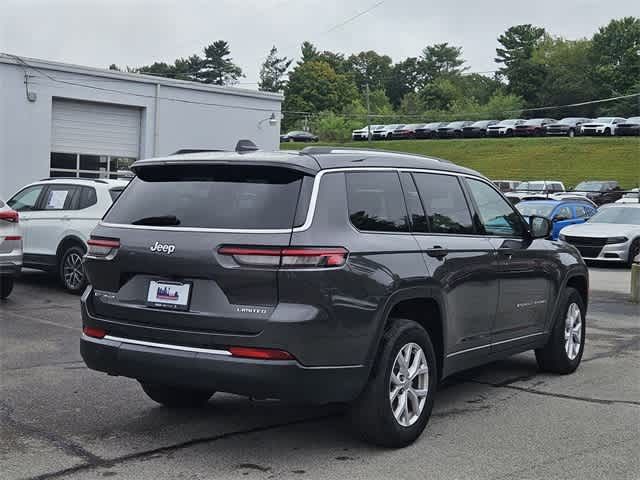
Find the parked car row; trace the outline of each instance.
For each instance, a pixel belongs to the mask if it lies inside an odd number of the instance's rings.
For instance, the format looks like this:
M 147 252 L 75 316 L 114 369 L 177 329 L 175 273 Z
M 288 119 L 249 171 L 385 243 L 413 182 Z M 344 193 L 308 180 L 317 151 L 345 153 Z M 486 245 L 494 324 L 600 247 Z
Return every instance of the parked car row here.
M 640 135 L 640 117 L 632 117 L 627 119 L 619 117 L 600 117 L 593 119 L 578 117 L 568 117 L 560 120 L 549 118 L 491 120 L 442 122 L 380 125 L 369 125 L 353 131 L 352 136 L 352 141 L 360 141 L 370 139 L 381 140 L 454 138 L 507 137 L 518 136 L 522 137 L 541 136 L 565 136 L 572 137 L 580 135 L 607 136 L 615 135 L 622 136 Z M 281 137 L 281 141 L 318 141 L 314 140 L 291 140 L 290 133 L 307 133 L 305 132 L 292 132 Z

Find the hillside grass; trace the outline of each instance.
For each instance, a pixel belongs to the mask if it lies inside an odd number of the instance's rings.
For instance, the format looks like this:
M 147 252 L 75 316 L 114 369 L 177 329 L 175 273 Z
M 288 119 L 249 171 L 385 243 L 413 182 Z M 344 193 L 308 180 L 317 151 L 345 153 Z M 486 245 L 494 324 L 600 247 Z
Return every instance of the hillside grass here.
M 636 188 L 640 183 L 640 137 L 612 137 L 544 138 L 473 139 L 445 140 L 413 140 L 362 142 L 351 142 L 339 144 L 329 144 L 348 147 L 384 149 L 439 157 L 476 170 L 493 179 L 531 180 L 544 179 L 562 181 L 567 188 L 585 180 L 618 180 L 623 188 Z M 300 143 L 284 143 L 280 145 L 284 149 L 299 149 L 309 145 Z M 314 145 L 330 145 L 320 143 Z

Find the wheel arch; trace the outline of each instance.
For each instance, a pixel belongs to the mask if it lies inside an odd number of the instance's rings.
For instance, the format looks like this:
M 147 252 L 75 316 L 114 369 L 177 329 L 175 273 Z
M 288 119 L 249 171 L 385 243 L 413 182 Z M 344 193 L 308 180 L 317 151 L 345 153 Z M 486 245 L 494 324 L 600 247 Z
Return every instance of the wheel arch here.
M 66 235 L 60 242 L 56 250 L 56 254 L 57 264 L 59 268 L 62 255 L 65 251 L 72 246 L 78 246 L 85 250 L 87 249 L 85 241 L 76 235 Z
M 447 336 L 446 313 L 442 296 L 432 288 L 423 288 L 417 287 L 398 291 L 389 297 L 382 312 L 377 335 L 370 351 L 368 364 L 372 370 L 382 341 L 384 334 L 396 318 L 402 318 L 415 321 L 423 327 L 429 333 L 436 355 L 439 378 L 442 378 L 444 363 Z
M 576 289 L 582 298 L 586 309 L 588 305 L 589 293 L 589 284 L 587 276 L 582 274 L 571 274 L 567 279 L 565 286 L 565 288 L 570 287 Z

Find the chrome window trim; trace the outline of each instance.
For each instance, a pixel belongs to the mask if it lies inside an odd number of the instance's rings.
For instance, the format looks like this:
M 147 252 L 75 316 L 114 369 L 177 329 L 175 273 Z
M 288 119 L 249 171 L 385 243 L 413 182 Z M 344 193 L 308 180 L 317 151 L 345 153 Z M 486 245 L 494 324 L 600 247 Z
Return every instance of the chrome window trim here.
M 137 340 L 114 336 L 106 335 L 101 339 L 90 337 L 83 334 L 83 338 L 93 341 L 105 340 L 129 344 L 174 350 L 195 353 L 203 353 L 227 356 L 232 356 L 231 352 L 225 350 L 201 348 L 176 345 L 152 342 Z
M 322 178 L 327 174 L 343 172 L 366 171 L 385 171 L 429 173 L 454 176 L 462 176 L 481 180 L 485 181 L 481 177 L 469 174 L 442 170 L 412 168 L 392 167 L 341 167 L 322 170 L 315 175 L 309 207 L 305 221 L 301 226 L 290 229 L 235 229 L 213 228 L 187 227 L 161 226 L 134 225 L 128 224 L 118 224 L 101 221 L 98 225 L 113 228 L 119 228 L 164 231 L 198 232 L 213 233 L 259 234 L 287 234 L 304 232 L 310 228 L 315 214 L 320 185 Z M 409 234 L 412 232 L 399 232 Z
M 531 334 L 518 337 L 497 342 L 491 343 L 484 345 L 470 348 L 458 351 L 447 355 L 446 358 L 450 358 L 461 354 L 468 353 L 473 351 L 491 347 L 494 346 L 516 341 L 525 339 L 546 334 L 546 332 L 540 332 Z

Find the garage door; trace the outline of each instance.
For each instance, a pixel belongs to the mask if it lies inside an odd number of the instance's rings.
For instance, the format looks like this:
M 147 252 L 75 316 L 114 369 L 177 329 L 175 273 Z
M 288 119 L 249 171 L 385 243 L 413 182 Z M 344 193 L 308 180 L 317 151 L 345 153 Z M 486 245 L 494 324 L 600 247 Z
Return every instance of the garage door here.
M 116 105 L 84 102 L 59 99 L 54 99 L 52 113 L 52 152 L 59 152 L 127 157 L 137 158 L 139 153 L 140 137 L 140 109 Z

